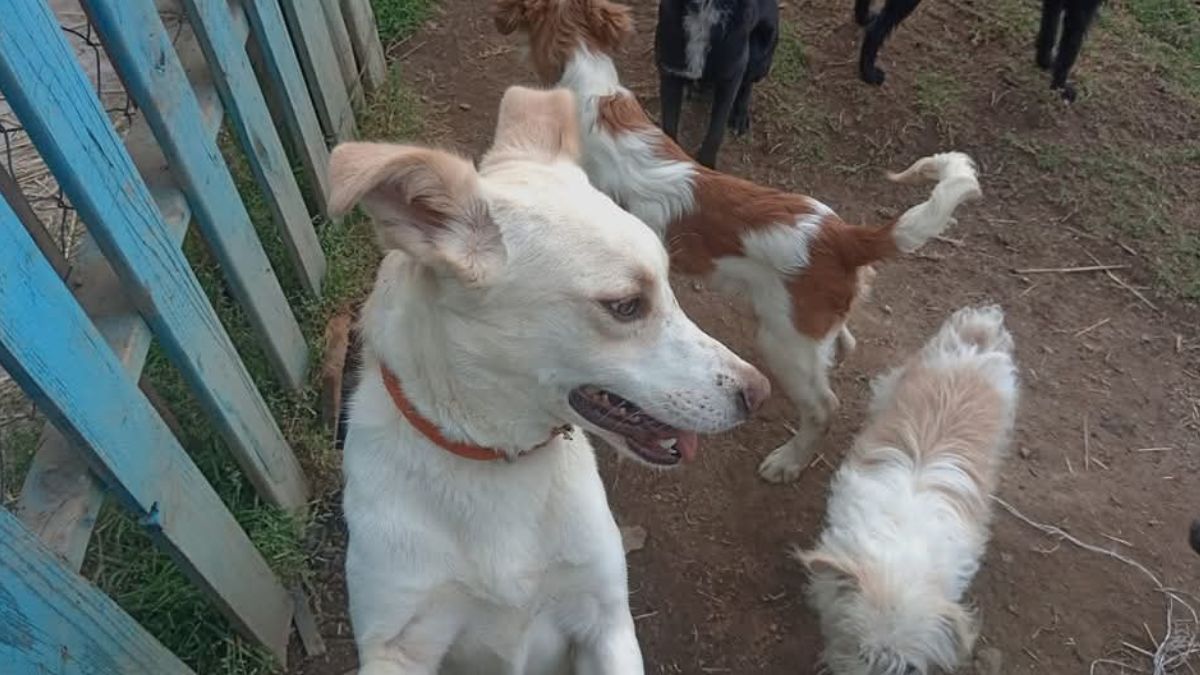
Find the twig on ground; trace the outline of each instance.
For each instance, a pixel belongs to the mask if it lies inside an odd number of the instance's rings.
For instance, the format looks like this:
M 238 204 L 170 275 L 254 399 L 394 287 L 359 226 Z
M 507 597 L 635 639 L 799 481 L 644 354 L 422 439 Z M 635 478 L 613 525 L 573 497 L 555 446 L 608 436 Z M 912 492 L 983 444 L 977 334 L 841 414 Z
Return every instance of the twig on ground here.
M 1108 665 L 1138 672 L 1149 672 L 1153 675 L 1167 675 L 1180 672 L 1184 666 L 1194 672 L 1189 659 L 1200 654 L 1200 615 L 1188 599 L 1196 599 L 1194 594 L 1164 585 L 1156 574 L 1139 562 L 1123 554 L 1083 541 L 1059 527 L 1034 521 L 997 495 L 990 498 L 1015 518 L 1060 542 L 1065 541 L 1081 549 L 1117 560 L 1137 570 L 1152 582 L 1156 591 L 1165 596 L 1165 631 L 1161 640 L 1156 640 L 1147 628 L 1153 647 L 1153 652 L 1124 641 L 1117 655 L 1122 659 L 1107 657 L 1092 660 L 1089 672 L 1094 675 L 1098 665 Z M 1150 671 L 1128 662 L 1137 656 L 1150 659 L 1152 667 Z M 1175 617 L 1178 606 L 1187 613 L 1181 620 Z
M 427 40 L 414 46 L 402 54 L 397 58 L 397 61 L 404 61 L 414 53 L 419 50 L 427 44 Z
M 1133 452 L 1138 453 L 1165 452 L 1170 451 L 1174 448 L 1168 446 L 1164 446 L 1160 447 L 1154 447 L 1138 448 L 1133 450 Z
M 1072 267 L 1042 268 L 1014 269 L 1012 273 L 1019 274 L 1043 274 L 1056 273 L 1063 274 L 1105 271 L 1128 268 L 1128 265 L 1098 265 Z
M 1091 462 L 1088 417 L 1086 413 L 1083 416 L 1083 433 L 1084 455 L 1084 471 L 1090 471 Z
M 1100 536 L 1115 542 L 1123 545 L 1129 548 L 1135 548 L 1132 543 L 1124 539 L 1119 538 L 1108 534 L 1100 533 Z
M 1073 337 L 1078 338 L 1110 322 L 1111 319 L 1107 317 L 1075 332 Z
M 1160 311 L 1158 307 L 1147 298 L 1138 290 L 1114 274 L 1111 270 L 1121 268 L 1117 266 L 1108 266 L 1101 264 L 1099 259 L 1089 251 L 1085 250 L 1088 256 L 1096 263 L 1098 268 L 1103 268 L 1104 273 L 1115 283 L 1130 292 L 1141 301 L 1156 312 Z
M 1138 290 L 1108 270 L 1104 271 L 1111 280 L 1137 297 L 1138 299 L 1156 312 L 1160 311 L 1158 307 L 1148 299 Z
M 938 241 L 946 243 L 952 245 L 956 247 L 961 247 L 965 246 L 965 241 L 961 239 L 957 239 L 938 235 L 933 238 Z

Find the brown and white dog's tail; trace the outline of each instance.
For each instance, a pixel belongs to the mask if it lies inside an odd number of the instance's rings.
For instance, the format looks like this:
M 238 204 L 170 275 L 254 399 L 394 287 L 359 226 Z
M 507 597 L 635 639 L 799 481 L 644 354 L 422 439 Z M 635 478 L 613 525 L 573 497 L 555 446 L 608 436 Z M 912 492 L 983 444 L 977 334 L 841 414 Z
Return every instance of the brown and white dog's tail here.
M 937 181 L 928 200 L 910 208 L 898 219 L 891 229 L 893 242 L 899 251 L 909 253 L 918 249 L 930 239 L 942 233 L 954 222 L 953 214 L 959 205 L 982 196 L 977 177 L 975 164 L 969 156 L 960 152 L 945 152 L 922 158 L 900 173 L 889 173 L 888 178 L 895 182 L 912 184 L 922 181 Z

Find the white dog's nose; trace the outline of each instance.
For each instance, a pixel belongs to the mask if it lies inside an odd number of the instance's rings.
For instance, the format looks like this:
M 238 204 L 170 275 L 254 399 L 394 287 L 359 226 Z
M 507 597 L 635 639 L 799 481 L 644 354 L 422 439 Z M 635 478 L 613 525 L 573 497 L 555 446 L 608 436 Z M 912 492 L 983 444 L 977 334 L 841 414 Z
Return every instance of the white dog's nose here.
M 740 393 L 740 405 L 745 416 L 748 417 L 755 413 L 769 397 L 771 392 L 770 380 L 752 366 L 747 366 L 740 378 L 744 383 Z

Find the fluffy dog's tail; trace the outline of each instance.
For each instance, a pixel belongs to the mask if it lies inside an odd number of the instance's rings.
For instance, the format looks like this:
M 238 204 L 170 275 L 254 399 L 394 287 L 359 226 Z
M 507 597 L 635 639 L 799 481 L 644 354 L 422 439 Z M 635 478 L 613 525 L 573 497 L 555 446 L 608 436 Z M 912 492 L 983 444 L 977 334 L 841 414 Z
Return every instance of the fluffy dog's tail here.
M 896 182 L 912 184 L 921 181 L 937 181 L 928 200 L 909 209 L 898 219 L 892 228 L 892 239 L 897 249 L 908 254 L 918 249 L 930 239 L 940 234 L 954 222 L 953 215 L 959 204 L 982 197 L 974 162 L 967 154 L 959 152 L 945 152 L 922 158 L 900 173 L 889 173 L 889 179 Z
M 1013 349 L 1013 338 L 1005 326 L 1003 309 L 996 305 L 989 306 L 961 308 L 942 324 L 938 332 L 926 347 L 927 350 L 939 352 L 973 352 L 979 354 L 995 352 L 1011 356 Z
M 954 223 L 953 214 L 959 205 L 982 195 L 977 178 L 974 162 L 966 154 L 959 152 L 946 152 L 922 158 L 900 173 L 888 173 L 889 180 L 904 183 L 915 183 L 921 181 L 937 181 L 928 200 L 909 209 L 896 220 L 881 227 L 841 227 L 834 245 L 845 263 L 856 268 L 902 253 L 913 252 Z

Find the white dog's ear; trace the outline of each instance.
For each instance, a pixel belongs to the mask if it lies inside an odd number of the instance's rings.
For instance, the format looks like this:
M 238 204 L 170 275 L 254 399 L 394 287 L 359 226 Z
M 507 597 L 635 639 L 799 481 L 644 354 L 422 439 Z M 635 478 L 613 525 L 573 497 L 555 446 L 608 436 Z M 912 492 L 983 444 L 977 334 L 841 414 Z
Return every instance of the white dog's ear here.
M 500 103 L 493 146 L 481 163 L 485 165 L 502 155 L 515 154 L 552 160 L 564 157 L 577 163 L 581 155 L 581 142 L 575 100 L 567 89 L 538 90 L 519 86 L 511 86 L 506 91 Z
M 481 196 L 478 175 L 473 165 L 464 158 L 434 149 L 381 143 L 343 143 L 334 148 L 330 158 L 330 186 L 329 208 L 332 216 L 343 214 L 359 203 L 375 221 L 378 237 L 383 248 L 402 249 L 424 264 L 448 270 L 468 285 L 479 285 L 504 264 L 506 254 L 500 232 Z
M 803 564 L 812 575 L 823 574 L 832 576 L 839 581 L 850 584 L 858 584 L 858 571 L 851 561 L 822 549 L 807 551 L 796 549 L 793 553 L 793 557 Z

